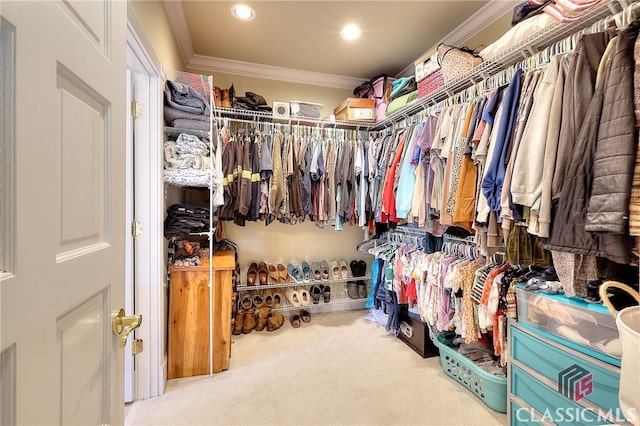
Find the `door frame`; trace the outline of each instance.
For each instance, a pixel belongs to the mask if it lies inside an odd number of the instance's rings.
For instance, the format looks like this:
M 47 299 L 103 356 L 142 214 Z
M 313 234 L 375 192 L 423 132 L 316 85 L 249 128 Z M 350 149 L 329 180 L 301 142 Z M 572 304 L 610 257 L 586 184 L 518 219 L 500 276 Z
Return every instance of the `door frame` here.
M 135 369 L 133 373 L 132 400 L 145 399 L 162 395 L 166 385 L 166 313 L 165 304 L 167 288 L 166 271 L 163 246 L 163 227 L 162 140 L 163 121 L 162 116 L 164 82 L 166 78 L 161 62 L 155 54 L 131 5 L 127 5 L 127 69 L 149 76 L 149 105 L 144 105 L 142 120 L 145 136 L 136 140 L 135 147 L 129 146 L 128 153 L 136 152 L 134 170 L 145 170 L 144 174 L 136 174 L 135 191 L 130 191 L 127 200 L 127 212 L 132 212 L 135 199 L 145 201 L 136 205 L 136 220 L 142 223 L 143 232 L 135 241 L 135 260 L 132 273 L 127 273 L 127 299 L 134 298 L 136 304 L 132 311 L 143 315 L 143 322 L 135 337 L 143 339 L 144 345 L 143 352 L 135 356 Z M 135 188 L 131 179 L 127 183 L 127 188 Z M 130 277 L 134 279 L 136 286 L 132 283 Z M 128 115 L 131 109 L 127 106 Z

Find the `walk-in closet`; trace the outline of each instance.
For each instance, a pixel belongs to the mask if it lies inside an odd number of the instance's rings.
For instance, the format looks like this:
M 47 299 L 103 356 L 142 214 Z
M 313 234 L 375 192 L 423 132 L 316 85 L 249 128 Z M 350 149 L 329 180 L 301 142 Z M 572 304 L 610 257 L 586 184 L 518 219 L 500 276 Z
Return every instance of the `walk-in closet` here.
M 0 3 L 0 424 L 251 425 L 640 425 L 640 2 L 623 0 L 321 1 L 245 1 L 139 0 L 90 2 L 52 1 Z
M 233 379 L 236 356 L 241 370 L 279 358 L 277 370 L 291 389 L 278 392 L 303 406 L 290 417 L 271 407 L 264 411 L 264 424 L 296 422 L 304 424 L 344 423 L 401 424 L 569 424 L 637 423 L 638 400 L 628 386 L 637 376 L 637 325 L 629 318 L 631 333 L 622 335 L 621 312 L 633 311 L 638 285 L 638 243 L 635 239 L 638 83 L 637 4 L 613 1 L 514 3 L 507 29 L 475 50 L 441 41 L 432 45 L 398 74 L 376 76 L 355 86 L 343 102 L 324 106 L 317 97 L 284 102 L 246 86 L 244 76 L 208 74 L 198 66 L 165 81 L 164 183 L 169 216 L 181 210 L 194 213 L 170 218 L 168 260 L 169 354 L 181 353 L 169 361 L 172 372 L 164 400 L 187 404 L 173 393 L 191 387 L 225 393 L 224 387 L 213 389 L 217 380 L 239 385 L 248 378 Z M 373 402 L 393 414 L 336 412 L 325 418 L 311 401 L 301 401 L 298 394 L 321 395 L 329 412 L 341 403 L 316 385 L 325 373 L 353 399 L 354 410 L 363 410 L 391 379 L 385 366 L 399 349 L 406 352 L 420 377 L 407 378 L 398 394 L 412 401 L 423 382 L 441 383 L 447 391 L 462 396 L 472 415 L 434 416 L 432 421 L 423 409 L 393 408 L 383 402 Z M 152 401 L 139 405 L 131 423 L 160 421 L 161 406 Z M 174 99 L 189 107 L 195 99 L 203 103 L 207 113 L 199 118 L 172 111 Z M 223 283 L 216 283 L 216 255 L 234 259 Z M 341 340 L 346 328 L 361 332 L 336 347 L 322 340 Z M 175 175 L 203 175 L 202 184 L 176 181 Z M 446 406 L 457 400 L 424 395 L 434 403 Z M 379 380 L 357 375 L 360 369 L 380 372 Z M 261 418 L 242 414 L 240 423 L 261 423 Z M 184 279 L 178 274 L 200 271 L 201 277 Z M 254 372 L 256 384 L 268 383 L 260 372 Z M 297 384 L 296 371 L 312 384 Z M 183 228 L 193 221 L 203 229 Z M 187 422 L 204 421 L 196 413 Z

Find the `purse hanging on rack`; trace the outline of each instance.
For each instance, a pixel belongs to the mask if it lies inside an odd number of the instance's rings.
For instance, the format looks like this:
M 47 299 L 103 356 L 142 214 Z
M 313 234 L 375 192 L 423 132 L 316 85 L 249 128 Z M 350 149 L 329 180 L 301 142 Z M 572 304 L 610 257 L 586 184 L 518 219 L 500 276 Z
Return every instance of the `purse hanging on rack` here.
M 442 74 L 445 85 L 449 85 L 462 79 L 469 74 L 474 68 L 482 63 L 483 59 L 476 52 L 464 47 L 460 48 L 442 43 L 437 47 L 437 59 L 442 71 Z

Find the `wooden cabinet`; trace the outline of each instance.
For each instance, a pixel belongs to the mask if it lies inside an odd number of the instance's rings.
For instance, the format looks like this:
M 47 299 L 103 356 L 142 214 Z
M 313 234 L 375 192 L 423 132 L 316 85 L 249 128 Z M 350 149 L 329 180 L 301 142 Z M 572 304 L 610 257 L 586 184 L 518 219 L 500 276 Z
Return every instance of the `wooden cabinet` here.
M 210 337 L 213 337 L 212 373 L 216 373 L 228 369 L 231 343 L 232 273 L 235 268 L 235 254 L 229 250 L 215 253 L 211 270 L 209 266 L 181 267 L 171 267 L 168 328 L 168 379 L 210 374 Z M 213 293 L 209 291 L 210 274 L 213 280 Z M 213 319 L 212 327 L 210 329 L 210 305 Z

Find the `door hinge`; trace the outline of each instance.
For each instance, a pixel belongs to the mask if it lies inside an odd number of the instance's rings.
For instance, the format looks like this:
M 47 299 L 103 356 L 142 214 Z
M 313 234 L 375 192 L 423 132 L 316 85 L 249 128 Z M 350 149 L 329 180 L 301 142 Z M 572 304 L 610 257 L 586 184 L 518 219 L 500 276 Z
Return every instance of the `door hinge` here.
M 142 235 L 143 233 L 142 223 L 141 222 L 137 220 L 133 220 L 131 224 L 131 234 L 133 238 L 136 238 Z
M 141 339 L 133 339 L 131 349 L 132 347 L 132 354 L 135 355 L 139 354 L 139 353 L 143 352 L 144 347 L 143 346 L 143 340 Z
M 131 101 L 131 114 L 134 118 L 138 118 L 142 117 L 143 113 L 143 104 L 136 101 Z

